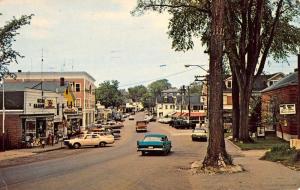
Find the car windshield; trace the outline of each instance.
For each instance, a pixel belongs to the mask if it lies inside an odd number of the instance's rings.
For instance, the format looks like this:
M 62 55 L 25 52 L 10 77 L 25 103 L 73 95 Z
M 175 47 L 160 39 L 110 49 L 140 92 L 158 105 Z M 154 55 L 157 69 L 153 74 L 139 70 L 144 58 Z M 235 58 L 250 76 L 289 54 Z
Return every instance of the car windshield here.
M 149 141 L 147 142 L 151 141 L 149 142 L 158 141 L 162 141 L 162 138 L 160 137 L 154 137 L 148 136 L 144 138 L 144 141 Z
M 202 132 L 206 133 L 206 130 L 204 129 L 198 129 L 196 127 L 194 131 L 197 132 Z

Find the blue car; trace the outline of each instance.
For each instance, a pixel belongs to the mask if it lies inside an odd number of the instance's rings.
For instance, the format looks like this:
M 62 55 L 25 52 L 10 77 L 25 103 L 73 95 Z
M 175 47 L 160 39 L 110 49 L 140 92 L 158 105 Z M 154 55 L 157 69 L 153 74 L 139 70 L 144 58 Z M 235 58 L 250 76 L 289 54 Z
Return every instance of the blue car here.
M 172 147 L 171 142 L 172 141 L 169 141 L 167 136 L 163 134 L 146 134 L 143 140 L 137 141 L 137 151 L 140 151 L 144 156 L 146 153 L 155 152 L 159 152 L 165 154 L 163 155 L 167 155 L 170 152 Z

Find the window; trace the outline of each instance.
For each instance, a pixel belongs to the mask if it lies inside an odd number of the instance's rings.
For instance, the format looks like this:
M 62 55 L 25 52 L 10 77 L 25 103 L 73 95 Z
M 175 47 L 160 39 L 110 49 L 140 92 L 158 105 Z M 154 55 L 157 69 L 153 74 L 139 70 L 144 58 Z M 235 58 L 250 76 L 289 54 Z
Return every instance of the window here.
M 75 89 L 76 87 L 76 92 L 80 92 L 80 84 L 78 83 L 76 83 Z
M 75 104 L 76 107 L 81 107 L 81 99 L 79 98 L 77 98 Z
M 92 139 L 92 135 L 87 135 L 85 139 Z
M 226 105 L 227 103 L 227 96 L 223 96 L 223 104 Z
M 168 105 L 165 105 L 165 109 L 168 109 Z
M 232 81 L 227 81 L 227 86 L 228 88 L 232 88 Z
M 92 138 L 98 138 L 98 135 L 92 135 Z
M 59 111 L 60 105 L 58 102 L 57 107 L 57 115 L 59 115 Z

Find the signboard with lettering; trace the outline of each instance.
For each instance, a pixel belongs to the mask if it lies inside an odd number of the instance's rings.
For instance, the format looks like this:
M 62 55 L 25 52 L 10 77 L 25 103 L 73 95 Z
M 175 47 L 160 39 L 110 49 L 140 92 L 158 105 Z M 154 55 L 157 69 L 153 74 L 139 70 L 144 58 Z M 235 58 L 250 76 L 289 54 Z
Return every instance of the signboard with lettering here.
M 280 113 L 281 115 L 296 114 L 296 105 L 294 104 L 280 104 L 279 109 L 280 107 Z
M 37 99 L 37 102 L 33 104 L 33 107 L 36 108 L 53 109 L 55 109 L 56 103 L 56 99 L 54 98 L 46 98 L 44 99 Z

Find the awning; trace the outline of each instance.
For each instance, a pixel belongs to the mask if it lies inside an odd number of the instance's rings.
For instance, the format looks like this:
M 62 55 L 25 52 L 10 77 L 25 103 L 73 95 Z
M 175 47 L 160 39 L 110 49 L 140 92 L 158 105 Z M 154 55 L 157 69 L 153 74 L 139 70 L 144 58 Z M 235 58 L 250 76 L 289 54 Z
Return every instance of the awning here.
M 191 115 L 189 116 L 194 117 L 201 117 L 206 116 L 206 113 L 198 112 L 191 112 Z

